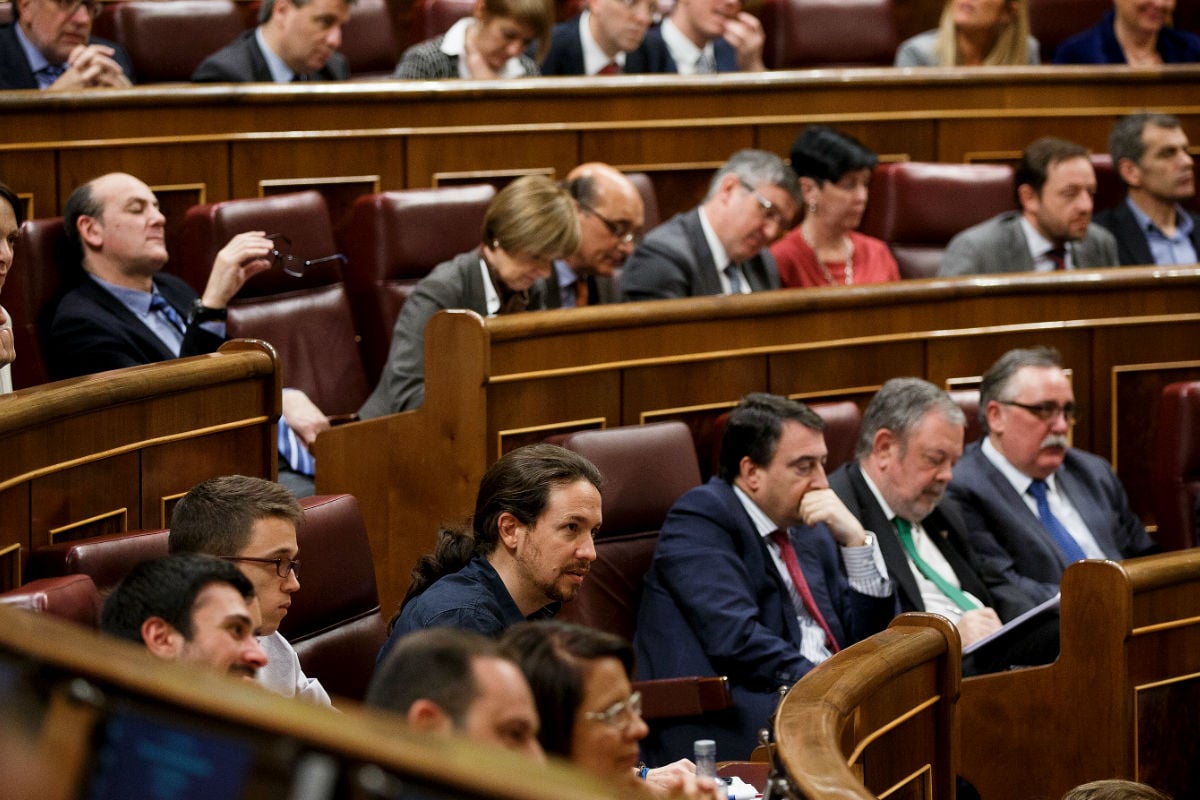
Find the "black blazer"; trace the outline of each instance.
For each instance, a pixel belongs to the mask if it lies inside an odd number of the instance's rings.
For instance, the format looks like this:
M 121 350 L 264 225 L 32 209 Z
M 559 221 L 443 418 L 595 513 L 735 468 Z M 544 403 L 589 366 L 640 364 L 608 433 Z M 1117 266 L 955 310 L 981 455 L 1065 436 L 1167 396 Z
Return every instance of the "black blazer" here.
M 1094 222 L 1110 231 L 1117 240 L 1119 261 L 1121 265 L 1151 265 L 1155 262 L 1144 232 L 1139 226 L 1137 220 L 1123 199 L 1118 205 L 1095 214 Z M 1191 214 L 1194 223 L 1190 238 L 1193 246 L 1200 256 L 1200 220 Z
M 255 28 L 244 32 L 231 43 L 207 58 L 197 67 L 190 79 L 194 82 L 273 82 L 269 68 L 255 38 Z M 339 53 L 334 53 L 322 69 L 302 76 L 303 80 L 316 81 L 344 80 L 349 77 L 349 70 L 345 57 Z
M 15 32 L 16 23 L 0 26 L 0 90 L 38 89 L 38 84 Z M 108 40 L 92 37 L 88 44 L 97 44 L 114 48 L 114 58 L 128 77 L 133 78 L 133 69 L 129 56 L 119 44 Z
M 935 545 L 950 565 L 964 590 L 970 593 L 995 610 L 1002 620 L 1006 621 L 1033 607 L 1033 601 L 999 575 L 983 575 L 981 566 L 966 540 L 965 525 L 956 507 L 944 501 L 920 522 Z M 868 531 L 876 535 L 890 576 L 896 584 L 898 597 L 903 611 L 925 611 L 917 582 L 912 573 L 907 555 L 894 528 L 868 486 L 857 463 L 846 463 L 829 476 L 830 487 Z
M 541 66 L 541 74 L 546 75 L 585 75 L 585 64 L 580 33 L 580 15 L 572 19 L 554 26 L 551 36 L 551 44 L 546 57 Z M 676 71 L 674 64 L 661 37 L 651 39 L 648 35 L 638 48 L 627 53 L 623 72 L 627 74 L 672 73 Z M 536 58 L 536 48 L 532 48 L 526 53 Z
M 64 296 L 56 309 L 50 329 L 49 362 L 51 377 L 56 380 L 108 370 L 169 360 L 176 357 L 151 330 L 116 298 L 89 277 L 84 276 L 78 285 Z M 184 281 L 170 274 L 160 274 L 154 277 L 154 285 L 183 319 L 187 319 L 197 295 Z M 179 357 L 212 353 L 224 342 L 223 338 L 195 324 L 187 326 Z

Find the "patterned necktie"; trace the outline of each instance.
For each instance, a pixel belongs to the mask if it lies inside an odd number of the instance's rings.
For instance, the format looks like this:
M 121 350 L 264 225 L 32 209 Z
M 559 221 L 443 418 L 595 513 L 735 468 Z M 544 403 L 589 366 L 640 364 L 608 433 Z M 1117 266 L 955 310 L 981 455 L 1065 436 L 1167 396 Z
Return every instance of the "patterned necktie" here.
M 58 65 L 48 64 L 36 72 L 35 75 L 39 84 L 39 88 L 47 88 L 52 85 L 55 81 L 65 73 L 67 65 Z
M 280 417 L 278 422 L 277 439 L 277 448 L 279 453 L 295 472 L 310 476 L 315 475 L 315 458 L 283 417 Z
M 1045 253 L 1045 257 L 1049 259 L 1054 265 L 1054 271 L 1062 271 L 1066 270 L 1066 250 L 1065 246 L 1060 245 L 1049 250 Z
M 731 262 L 723 270 L 728 279 L 730 288 L 730 294 L 740 294 L 742 290 L 741 274 L 737 264 Z
M 1080 546 L 1057 517 L 1052 512 L 1049 506 L 1047 496 L 1047 483 L 1041 479 L 1034 479 L 1027 490 L 1036 500 L 1039 516 L 1043 525 L 1070 563 L 1086 558 L 1085 554 Z
M 575 304 L 576 307 L 586 307 L 589 303 L 589 288 L 587 278 L 582 276 L 577 278 L 574 284 Z
M 717 72 L 717 66 L 713 55 L 707 48 L 701 51 L 701 54 L 697 61 L 695 66 L 697 74 L 713 74 Z
M 904 549 L 914 564 L 923 575 L 936 585 L 938 589 L 964 612 L 978 608 L 978 604 L 974 602 L 958 587 L 946 579 L 924 560 L 919 556 L 912 537 L 911 525 L 909 521 L 897 516 L 893 520 L 899 534 L 900 541 Z
M 831 629 L 821 613 L 814 599 L 800 566 L 797 555 L 787 533 L 782 530 L 776 530 L 769 535 L 771 539 L 779 549 L 781 558 L 808 614 L 815 620 L 824 632 L 826 637 L 826 646 L 833 653 L 837 653 L 840 649 Z
M 159 314 L 169 322 L 176 330 L 182 334 L 186 332 L 186 326 L 183 320 L 176 310 L 166 301 L 164 297 L 155 290 L 152 294 L 149 310 Z

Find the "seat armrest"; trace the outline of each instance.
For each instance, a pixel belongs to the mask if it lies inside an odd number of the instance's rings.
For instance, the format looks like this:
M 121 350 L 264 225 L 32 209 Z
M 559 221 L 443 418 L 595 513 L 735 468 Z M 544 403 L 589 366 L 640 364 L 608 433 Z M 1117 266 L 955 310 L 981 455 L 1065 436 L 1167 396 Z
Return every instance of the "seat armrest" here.
M 705 713 L 731 708 L 733 701 L 727 677 L 723 676 L 713 677 L 690 676 L 686 677 L 648 680 L 635 682 L 634 688 L 642 693 L 643 716 L 646 720 L 700 715 Z

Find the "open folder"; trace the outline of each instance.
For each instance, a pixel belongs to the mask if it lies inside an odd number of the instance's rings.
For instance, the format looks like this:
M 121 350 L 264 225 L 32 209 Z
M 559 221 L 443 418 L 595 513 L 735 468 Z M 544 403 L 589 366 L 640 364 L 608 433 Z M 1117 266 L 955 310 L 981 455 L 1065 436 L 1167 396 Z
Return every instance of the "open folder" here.
M 984 646 L 1003 637 L 1034 619 L 1045 613 L 1058 611 L 1061 597 L 1060 593 L 1056 593 L 1053 597 L 1014 618 L 990 634 L 963 648 L 962 655 L 967 656 Z

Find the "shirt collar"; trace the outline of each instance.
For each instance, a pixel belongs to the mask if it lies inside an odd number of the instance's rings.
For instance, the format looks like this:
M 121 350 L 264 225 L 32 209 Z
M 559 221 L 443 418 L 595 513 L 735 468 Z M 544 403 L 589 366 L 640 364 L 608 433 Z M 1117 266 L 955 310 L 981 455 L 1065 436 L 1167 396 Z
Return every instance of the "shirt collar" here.
M 1056 245 L 1040 233 L 1029 221 L 1023 213 L 1018 217 L 1025 236 L 1030 255 L 1036 266 L 1037 262 L 1045 259 L 1047 251 L 1054 249 Z M 1064 245 L 1066 252 L 1066 264 L 1068 268 L 1072 267 L 1070 248 Z
M 481 254 L 479 261 L 479 265 L 482 275 L 485 296 L 486 316 L 490 317 L 498 314 L 501 304 L 499 293 L 493 284 L 487 264 Z
M 763 538 L 769 537 L 774 531 L 779 529 L 762 510 L 757 505 L 752 498 L 736 485 L 731 484 L 735 495 L 749 516 L 758 534 Z
M 590 17 L 590 12 L 586 10 L 580 14 L 580 36 L 584 60 L 584 75 L 595 75 L 611 61 L 615 61 L 623 70 L 626 56 L 625 52 L 618 52 L 614 58 L 610 59 L 604 52 L 591 34 L 589 23 Z
M 575 292 L 575 285 L 578 281 L 579 277 L 575 271 L 573 271 L 564 259 L 555 259 L 552 264 L 557 278 L 560 294 L 560 303 L 564 308 L 567 305 L 565 301 L 568 295 L 573 299 Z
M 1161 230 L 1140 207 L 1127 196 L 1125 202 L 1135 219 L 1140 230 L 1145 231 L 1152 230 L 1165 238 L 1167 238 Z M 1189 237 L 1195 224 L 1192 216 L 1183 209 L 1179 204 L 1175 204 L 1176 224 L 1176 237 Z
M 701 227 L 717 270 L 719 275 L 730 262 L 729 256 L 708 220 L 704 207 L 700 206 L 698 210 Z
M 892 509 L 866 470 L 859 464 L 859 470 L 867 486 L 872 493 L 878 503 L 889 521 L 893 521 L 897 515 Z M 919 523 L 919 521 L 910 520 L 909 523 Z
M 89 277 L 123 304 L 127 308 L 140 316 L 146 316 L 149 312 L 153 293 L 117 285 L 108 282 L 89 272 Z
M 985 436 L 982 443 L 981 448 L 984 455 L 989 461 L 1009 482 L 1020 496 L 1024 496 L 1032 483 L 1033 479 L 1021 472 L 1009 462 L 1007 458 L 993 445 L 990 436 Z M 1044 480 L 1051 491 L 1055 491 L 1055 476 L 1052 474 Z
M 667 17 L 661 22 L 660 29 L 662 38 L 675 62 L 679 74 L 695 74 L 701 58 L 706 54 L 715 62 L 713 41 L 707 41 L 703 48 L 698 47 L 680 30 L 671 17 Z
M 262 25 L 255 28 L 255 39 L 266 62 L 274 83 L 289 83 L 297 76 L 278 55 L 269 47 L 264 38 Z
M 18 20 L 13 25 L 14 31 L 32 71 L 37 78 L 40 71 L 51 65 L 44 55 L 28 38 Z M 41 82 L 39 78 L 39 87 Z

